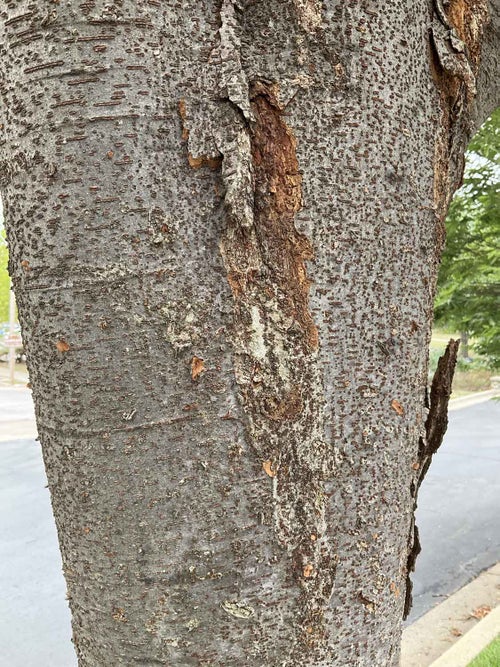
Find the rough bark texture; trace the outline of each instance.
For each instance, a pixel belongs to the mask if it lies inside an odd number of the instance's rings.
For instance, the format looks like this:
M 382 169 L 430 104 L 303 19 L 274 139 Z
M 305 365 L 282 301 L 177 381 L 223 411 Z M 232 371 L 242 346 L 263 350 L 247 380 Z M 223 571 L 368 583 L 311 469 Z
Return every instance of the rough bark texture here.
M 444 238 L 443 222 L 449 200 L 461 177 L 463 151 L 472 131 L 497 101 L 499 13 L 483 0 L 432 2 L 199 0 L 173 3 L 145 0 L 41 2 L 7 0 L 0 9 L 1 183 L 13 275 L 73 618 L 74 640 L 81 667 L 125 665 L 192 665 L 310 667 L 397 665 L 408 570 L 413 567 L 413 515 L 418 482 L 438 440 L 428 434 L 445 416 L 441 397 L 426 410 L 427 354 L 437 268 Z M 451 351 L 443 369 L 451 371 Z

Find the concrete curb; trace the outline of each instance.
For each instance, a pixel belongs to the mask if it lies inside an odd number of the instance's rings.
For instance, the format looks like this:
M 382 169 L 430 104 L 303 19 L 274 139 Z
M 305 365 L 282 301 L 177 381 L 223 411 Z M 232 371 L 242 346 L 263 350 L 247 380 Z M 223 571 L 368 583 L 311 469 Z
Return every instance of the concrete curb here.
M 464 645 L 467 644 L 466 633 L 479 626 L 480 622 L 473 616 L 472 612 L 482 606 L 497 607 L 500 603 L 500 562 L 484 571 L 470 583 L 457 591 L 406 628 L 403 633 L 401 652 L 401 667 L 434 667 L 436 661 L 464 638 Z M 457 667 L 462 663 L 455 662 L 445 663 L 447 667 Z M 477 653 L 489 642 L 485 640 L 483 645 L 478 648 Z M 484 620 L 488 618 L 492 611 Z
M 500 632 L 500 605 L 493 610 L 472 629 L 449 649 L 437 660 L 432 663 L 431 667 L 466 667 L 487 645 L 493 641 Z
M 448 407 L 449 411 L 463 408 L 489 400 L 496 396 L 500 396 L 500 390 L 498 389 L 491 389 L 486 391 L 473 393 L 467 396 L 451 399 Z

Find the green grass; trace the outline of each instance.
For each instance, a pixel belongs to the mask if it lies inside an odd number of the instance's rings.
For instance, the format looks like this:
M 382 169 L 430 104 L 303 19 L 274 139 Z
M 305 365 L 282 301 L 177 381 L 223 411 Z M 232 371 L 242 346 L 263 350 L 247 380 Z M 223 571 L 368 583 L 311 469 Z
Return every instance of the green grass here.
M 469 353 L 472 358 L 472 363 L 464 363 L 461 359 L 459 350 L 459 359 L 454 376 L 452 398 L 455 398 L 490 389 L 491 385 L 490 379 L 493 372 L 485 366 L 485 360 L 475 353 L 473 349 L 469 346 Z M 430 369 L 431 377 L 436 367 L 438 359 L 444 352 L 447 344 L 450 338 L 457 339 L 461 334 L 434 328 L 430 345 Z
M 473 370 L 465 371 L 456 369 L 453 384 L 453 396 L 463 395 L 470 393 L 485 391 L 491 388 L 491 371 L 485 370 Z
M 473 661 L 469 663 L 468 667 L 500 667 L 500 635 L 487 646 Z

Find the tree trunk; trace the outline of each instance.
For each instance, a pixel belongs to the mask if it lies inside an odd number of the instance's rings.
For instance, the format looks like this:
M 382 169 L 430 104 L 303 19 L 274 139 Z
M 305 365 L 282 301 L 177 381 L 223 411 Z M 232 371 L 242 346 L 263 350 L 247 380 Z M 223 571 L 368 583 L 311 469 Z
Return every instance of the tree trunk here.
M 463 359 L 468 360 L 469 358 L 469 337 L 468 332 L 464 331 L 460 331 L 460 355 Z
M 0 60 L 2 107 L 1 183 L 13 276 L 73 619 L 74 641 L 81 667 L 126 665 L 391 666 L 398 663 L 401 617 L 408 606 L 407 575 L 418 549 L 412 524 L 416 490 L 441 438 L 456 346 L 451 345 L 436 377 L 429 417 L 426 405 L 427 357 L 436 278 L 449 199 L 461 177 L 464 148 L 472 130 L 496 104 L 498 12 L 483 0 L 399 2 L 293 0 L 187 0 L 181 3 L 135 0 L 40 3 L 8 0 L 0 10 Z

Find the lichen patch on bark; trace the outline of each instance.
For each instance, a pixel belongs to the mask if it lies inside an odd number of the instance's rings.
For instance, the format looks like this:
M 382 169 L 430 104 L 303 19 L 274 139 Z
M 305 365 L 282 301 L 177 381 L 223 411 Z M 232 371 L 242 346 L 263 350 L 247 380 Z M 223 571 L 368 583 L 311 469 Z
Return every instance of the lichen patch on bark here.
M 298 20 L 302 28 L 308 32 L 313 32 L 320 27 L 322 20 L 322 0 L 294 0 L 294 4 Z

